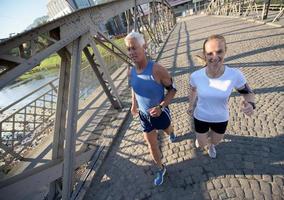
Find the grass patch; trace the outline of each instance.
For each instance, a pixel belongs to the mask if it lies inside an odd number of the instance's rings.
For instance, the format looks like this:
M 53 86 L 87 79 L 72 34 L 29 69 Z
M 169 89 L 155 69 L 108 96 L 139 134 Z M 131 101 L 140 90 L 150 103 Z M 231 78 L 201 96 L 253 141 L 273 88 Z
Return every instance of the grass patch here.
M 52 54 L 52 55 L 41 62 L 40 65 L 27 72 L 18 78 L 17 81 L 23 81 L 35 79 L 40 79 L 44 77 L 45 76 L 55 75 L 59 73 L 59 68 L 61 61 L 61 60 L 60 56 L 56 54 Z M 97 45 L 97 47 L 107 66 L 113 68 L 114 64 L 117 68 L 119 66 L 116 66 L 123 63 L 121 62 L 116 62 L 117 58 L 105 49 L 99 45 Z M 126 49 L 124 42 L 124 38 L 114 39 L 113 41 L 117 46 L 124 50 Z M 82 63 L 86 63 L 87 61 L 86 57 L 83 52 L 82 55 Z M 89 49 L 92 54 L 93 52 L 91 48 L 90 47 Z M 110 47 L 112 45 L 106 44 Z

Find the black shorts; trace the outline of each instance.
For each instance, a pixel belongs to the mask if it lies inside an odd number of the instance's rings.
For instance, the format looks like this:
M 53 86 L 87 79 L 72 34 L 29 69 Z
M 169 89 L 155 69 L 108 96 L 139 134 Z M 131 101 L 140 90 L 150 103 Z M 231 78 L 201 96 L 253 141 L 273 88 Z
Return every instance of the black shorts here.
M 162 112 L 160 116 L 158 117 L 153 117 L 148 114 L 142 113 L 144 112 L 139 111 L 140 122 L 144 132 L 148 133 L 155 129 L 159 130 L 163 130 L 167 129 L 170 125 L 171 124 L 171 120 L 170 111 L 168 107 L 166 107 Z
M 229 121 L 221 122 L 216 122 L 218 123 L 212 122 L 207 122 L 201 121 L 195 118 L 194 117 L 194 121 L 195 131 L 198 133 L 207 133 L 209 130 L 209 128 L 213 131 L 219 134 L 223 134 L 225 133 L 228 122 Z

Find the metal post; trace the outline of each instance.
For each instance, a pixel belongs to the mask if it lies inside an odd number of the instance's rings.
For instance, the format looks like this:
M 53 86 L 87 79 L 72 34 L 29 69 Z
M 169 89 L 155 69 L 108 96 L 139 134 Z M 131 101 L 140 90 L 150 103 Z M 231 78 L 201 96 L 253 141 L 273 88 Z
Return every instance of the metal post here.
M 240 7 L 240 16 L 244 15 L 243 14 L 244 4 L 244 0 L 241 0 Z
M 66 118 L 68 99 L 68 91 L 70 71 L 71 61 L 71 57 L 69 52 L 64 48 L 58 52 L 61 58 L 60 76 L 59 81 L 57 101 L 56 108 L 55 120 L 54 129 L 53 145 L 52 156 L 52 160 L 56 160 L 62 158 L 63 158 L 64 141 L 65 129 Z M 61 185 L 61 180 L 56 180 L 50 184 L 48 198 L 50 200 L 54 199 L 57 195 L 58 195 L 59 191 L 57 191 L 58 185 Z
M 137 4 L 136 0 L 135 1 L 134 3 L 135 7 L 133 8 L 134 12 L 134 31 L 137 32 Z
M 262 20 L 267 19 L 268 14 L 271 0 L 267 0 L 264 4 L 262 15 Z
M 116 97 L 117 101 L 119 107 L 115 106 L 115 108 L 122 108 L 122 105 L 120 101 L 118 93 L 116 89 L 108 72 L 106 69 L 106 66 L 104 62 L 102 57 L 101 57 L 100 53 L 97 48 L 95 43 L 91 36 L 89 37 L 90 43 L 90 44 L 94 52 L 96 58 L 103 71 L 103 72 L 106 77 L 106 78 L 108 81 L 113 92 L 115 97 Z
M 130 31 L 130 16 L 129 12 L 131 11 L 127 10 L 124 12 L 127 24 L 127 33 L 131 32 Z
M 92 56 L 88 48 L 86 46 L 83 50 L 84 53 L 87 59 L 96 75 L 101 85 L 107 96 L 114 108 L 120 108 L 120 107 L 117 101 L 116 102 L 109 90 L 104 80 L 101 75 L 101 73 L 98 68 L 97 63 L 94 61 Z
M 284 8 L 282 8 L 277 15 L 273 20 L 272 22 L 274 23 L 275 21 L 281 19 L 279 18 L 283 15 L 284 11 Z
M 63 183 L 62 200 L 69 200 L 71 195 L 73 183 L 74 160 L 75 154 L 76 135 L 77 125 L 78 100 L 79 98 L 79 81 L 80 71 L 81 57 L 80 38 L 73 42 L 72 49 L 71 71 L 70 78 L 69 96 L 68 97 L 69 100 L 68 105 L 68 112 L 66 130 L 66 136 L 64 154 L 63 178 Z

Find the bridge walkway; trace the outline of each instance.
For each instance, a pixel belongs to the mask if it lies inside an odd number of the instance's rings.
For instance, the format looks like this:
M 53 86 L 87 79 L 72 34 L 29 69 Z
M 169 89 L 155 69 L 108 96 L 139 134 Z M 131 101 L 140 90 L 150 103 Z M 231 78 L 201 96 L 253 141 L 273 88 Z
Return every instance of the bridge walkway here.
M 165 135 L 160 134 L 160 147 L 163 153 L 163 160 L 167 167 L 167 175 L 162 186 L 156 187 L 152 184 L 156 170 L 151 159 L 141 133 L 138 118 L 129 117 L 124 124 L 101 167 L 96 170 L 91 186 L 87 191 L 84 199 L 145 199 L 195 199 L 284 199 L 284 153 L 283 149 L 284 139 L 284 117 L 284 29 L 262 24 L 245 21 L 237 18 L 206 16 L 192 16 L 179 20 L 163 50 L 159 62 L 166 67 L 174 77 L 178 92 L 170 107 L 172 111 L 172 115 L 175 132 L 178 136 L 177 142 L 169 143 Z M 194 56 L 201 53 L 203 40 L 208 36 L 216 33 L 225 35 L 228 46 L 228 50 L 225 62 L 232 67 L 239 68 L 245 75 L 249 83 L 255 91 L 257 108 L 253 117 L 245 117 L 240 110 L 240 96 L 234 92 L 230 100 L 230 121 L 224 141 L 217 146 L 217 159 L 210 159 L 205 151 L 196 150 L 194 143 L 195 138 L 191 124 L 191 117 L 186 113 L 187 107 L 188 79 L 189 74 L 201 67 L 199 60 Z

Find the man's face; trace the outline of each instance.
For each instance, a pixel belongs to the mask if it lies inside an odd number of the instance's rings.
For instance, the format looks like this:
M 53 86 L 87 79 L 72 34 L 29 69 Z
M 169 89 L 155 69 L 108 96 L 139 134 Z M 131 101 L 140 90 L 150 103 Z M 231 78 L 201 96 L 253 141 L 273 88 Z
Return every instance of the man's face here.
M 209 40 L 205 45 L 205 56 L 207 64 L 208 67 L 217 68 L 217 67 L 221 67 L 223 64 L 226 51 L 225 45 L 224 41 L 217 39 L 212 39 L 214 40 Z
M 143 46 L 139 44 L 137 40 L 135 39 L 128 39 L 128 41 L 127 39 L 125 43 L 126 45 L 128 54 L 133 61 L 134 63 L 138 63 L 142 61 L 145 57 L 145 50 Z

